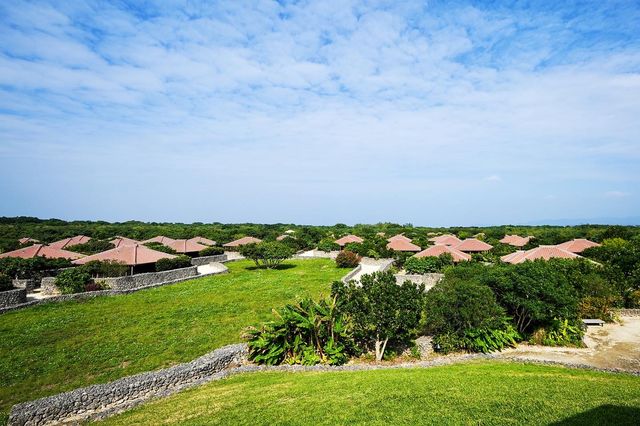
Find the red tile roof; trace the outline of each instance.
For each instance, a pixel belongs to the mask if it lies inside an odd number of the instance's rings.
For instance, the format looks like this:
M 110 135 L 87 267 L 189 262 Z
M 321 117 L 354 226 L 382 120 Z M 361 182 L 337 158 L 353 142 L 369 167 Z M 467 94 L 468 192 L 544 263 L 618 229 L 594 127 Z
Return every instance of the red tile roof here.
M 462 241 L 456 237 L 457 236 L 446 234 L 448 235 L 443 235 L 431 238 L 428 240 L 430 241 L 437 245 L 443 245 L 454 246 L 460 243 Z
M 127 245 L 140 244 L 140 242 L 129 238 L 120 236 L 116 236 L 115 238 L 109 241 L 112 244 L 116 247 Z
M 396 235 L 387 239 L 388 242 L 399 241 L 397 240 L 401 241 L 412 242 L 412 240 L 402 234 L 397 234 L 399 235 Z
M 500 240 L 499 240 L 501 243 L 511 245 L 517 247 L 522 247 L 529 243 L 529 242 L 532 237 L 523 237 L 516 235 L 506 235 Z
M 55 248 L 60 249 L 64 249 L 72 246 L 86 243 L 91 240 L 91 238 L 83 235 L 80 235 L 72 237 L 63 239 L 49 244 L 49 246 Z
M 179 239 L 163 244 L 179 253 L 191 253 L 198 252 L 208 247 L 207 245 L 201 244 L 191 240 Z
M 286 234 L 285 234 L 278 236 L 276 239 L 276 241 L 282 241 L 287 238 L 290 238 L 290 235 Z
M 453 247 L 457 249 L 464 252 L 481 252 L 490 250 L 494 247 L 484 242 L 474 238 L 468 238 Z
M 10 257 L 28 259 L 36 257 L 57 258 L 69 259 L 69 260 L 82 258 L 85 255 L 41 244 L 35 244 L 31 246 L 22 248 L 9 252 L 0 254 L 0 258 Z
M 151 238 L 140 242 L 143 244 L 152 243 L 154 242 L 166 245 L 169 243 L 177 241 L 173 239 L 168 237 L 162 236 L 158 236 Z
M 190 241 L 209 246 L 213 246 L 216 245 L 216 241 L 211 240 L 200 236 L 196 236 L 187 240 Z
M 23 237 L 18 240 L 20 244 L 35 243 L 39 243 L 39 241 L 35 239 L 28 237 Z
M 342 247 L 350 243 L 361 243 L 365 241 L 361 238 L 357 236 L 353 235 L 347 235 L 343 237 L 336 240 L 335 239 L 335 243 Z
M 239 239 L 230 242 L 223 245 L 223 247 L 237 247 L 243 245 L 251 244 L 256 243 L 256 244 L 261 242 L 263 241 L 257 238 L 248 236 L 249 237 L 243 237 Z
M 450 246 L 440 244 L 429 247 L 415 255 L 417 257 L 438 257 L 443 254 L 446 253 L 450 254 L 453 258 L 454 262 L 465 261 L 471 260 L 471 256 L 468 254 L 454 248 Z
M 420 247 L 412 243 L 412 242 L 401 239 L 396 239 L 389 242 L 386 247 L 391 250 L 397 251 L 410 252 L 418 252 L 422 249 Z
M 155 263 L 160 259 L 167 258 L 175 258 L 175 255 L 170 254 L 154 250 L 140 244 L 130 245 L 122 246 L 73 261 L 72 263 L 81 265 L 94 260 L 103 261 L 115 261 L 130 266 Z
M 586 239 L 575 239 L 556 245 L 560 248 L 568 251 L 574 253 L 581 253 L 588 248 L 600 246 L 600 244 L 591 241 Z
M 547 260 L 551 258 L 555 258 L 572 259 L 582 257 L 556 246 L 544 246 L 544 245 L 525 251 L 521 250 L 501 257 L 501 260 L 506 263 L 517 264 L 530 260 L 542 259 Z

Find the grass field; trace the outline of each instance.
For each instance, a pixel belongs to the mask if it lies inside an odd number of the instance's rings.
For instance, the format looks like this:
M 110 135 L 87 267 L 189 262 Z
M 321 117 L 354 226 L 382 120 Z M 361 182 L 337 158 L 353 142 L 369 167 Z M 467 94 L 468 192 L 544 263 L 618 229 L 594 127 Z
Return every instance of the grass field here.
M 48 304 L 0 315 L 0 424 L 12 404 L 145 371 L 152 370 L 191 360 L 220 346 L 240 341 L 241 329 L 269 318 L 271 309 L 303 295 L 329 294 L 331 282 L 349 271 L 336 268 L 333 261 L 322 259 L 298 261 L 287 261 L 282 270 L 256 270 L 249 261 L 229 262 L 230 274 L 209 277 L 116 297 L 102 297 L 86 301 Z
M 379 425 L 396 424 L 561 424 L 609 424 L 614 425 L 637 424 L 640 417 L 640 377 L 544 366 L 494 362 L 483 362 L 425 369 L 383 370 L 354 372 L 310 373 L 259 373 L 238 375 L 159 400 L 107 420 L 105 425 L 160 424 L 199 425 L 210 424 L 256 425 L 359 424 Z

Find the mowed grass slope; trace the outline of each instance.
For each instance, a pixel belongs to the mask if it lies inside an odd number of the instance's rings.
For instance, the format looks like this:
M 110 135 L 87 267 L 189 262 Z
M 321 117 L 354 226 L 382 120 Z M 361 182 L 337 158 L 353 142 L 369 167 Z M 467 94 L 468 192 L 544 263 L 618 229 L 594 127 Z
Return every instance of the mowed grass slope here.
M 216 424 L 251 425 L 366 424 L 370 425 L 413 424 L 555 424 L 638 424 L 640 417 L 640 377 L 545 366 L 494 362 L 483 362 L 424 369 L 397 369 L 351 372 L 311 373 L 289 373 L 275 372 L 238 375 L 153 402 L 107 420 L 105 425 L 153 425 L 166 424 L 195 425 Z
M 49 304 L 0 315 L 0 413 L 6 413 L 12 404 L 145 371 L 157 369 L 193 359 L 223 345 L 239 342 L 242 329 L 270 318 L 272 309 L 302 296 L 329 294 L 331 282 L 345 275 L 349 270 L 336 268 L 333 261 L 321 259 L 286 262 L 281 270 L 256 270 L 250 261 L 229 262 L 230 274 L 213 276 L 115 297 L 101 297 L 86 301 Z

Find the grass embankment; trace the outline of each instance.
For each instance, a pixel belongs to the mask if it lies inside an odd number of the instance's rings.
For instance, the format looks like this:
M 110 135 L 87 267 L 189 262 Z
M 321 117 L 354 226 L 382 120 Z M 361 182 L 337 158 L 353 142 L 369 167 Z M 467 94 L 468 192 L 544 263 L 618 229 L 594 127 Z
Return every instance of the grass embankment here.
M 229 263 L 230 274 L 213 276 L 115 297 L 102 297 L 86 301 L 49 304 L 0 315 L 0 424 L 12 404 L 96 383 L 100 383 L 140 372 L 157 369 L 193 359 L 223 345 L 239 342 L 242 329 L 270 318 L 271 309 L 305 295 L 329 294 L 331 282 L 346 274 L 348 270 L 336 268 L 333 260 L 317 259 L 286 262 L 280 270 L 255 270 L 249 260 Z
M 309 373 L 259 373 L 238 375 L 153 402 L 107 420 L 105 425 L 156 424 L 200 425 L 207 424 L 261 425 L 354 424 L 554 424 L 636 424 L 640 416 L 640 377 L 535 365 L 493 362 L 481 362 L 425 369 L 397 369 L 353 372 Z

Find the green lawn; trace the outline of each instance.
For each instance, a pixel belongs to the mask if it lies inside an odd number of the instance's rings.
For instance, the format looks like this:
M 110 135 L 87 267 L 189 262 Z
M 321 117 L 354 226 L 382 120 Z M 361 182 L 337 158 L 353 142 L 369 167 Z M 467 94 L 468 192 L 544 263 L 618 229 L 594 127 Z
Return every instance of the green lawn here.
M 12 404 L 91 384 L 104 382 L 140 372 L 157 369 L 193 359 L 223 345 L 239 342 L 242 328 L 270 318 L 271 309 L 303 295 L 329 294 L 331 282 L 345 275 L 349 270 L 336 268 L 333 260 L 318 259 L 286 262 L 286 270 L 255 270 L 249 261 L 229 262 L 230 274 L 214 276 L 115 297 L 102 297 L 86 301 L 48 304 L 0 315 L 0 424 Z
M 311 373 L 258 373 L 238 375 L 156 401 L 107 420 L 105 425 L 160 424 L 200 425 L 206 424 L 243 425 L 374 424 L 378 425 L 399 424 L 555 424 L 592 424 L 613 425 L 636 424 L 640 418 L 640 378 L 629 375 L 620 375 L 554 367 L 495 362 L 481 362 L 425 369 L 386 370 L 351 372 Z

